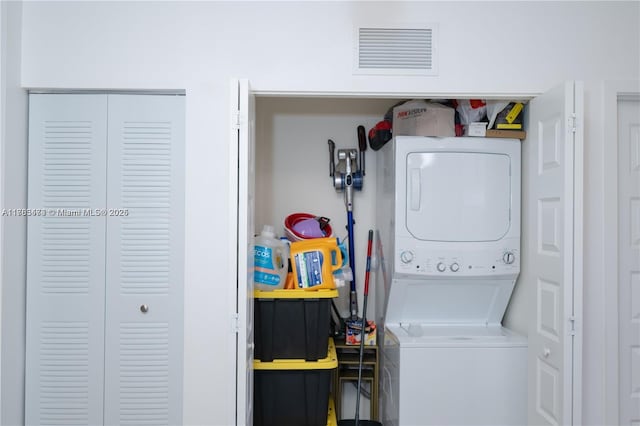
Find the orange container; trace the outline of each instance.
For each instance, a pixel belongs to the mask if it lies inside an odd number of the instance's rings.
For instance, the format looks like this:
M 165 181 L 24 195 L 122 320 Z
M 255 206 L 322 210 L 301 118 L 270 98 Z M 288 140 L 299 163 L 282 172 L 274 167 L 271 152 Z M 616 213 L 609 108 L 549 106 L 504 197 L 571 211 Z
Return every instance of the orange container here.
M 296 287 L 311 290 L 326 288 L 335 288 L 335 284 L 333 276 L 333 272 L 341 268 L 343 261 L 337 238 L 332 237 L 317 238 L 300 241 L 292 242 L 290 246 L 290 256 L 294 280 Z

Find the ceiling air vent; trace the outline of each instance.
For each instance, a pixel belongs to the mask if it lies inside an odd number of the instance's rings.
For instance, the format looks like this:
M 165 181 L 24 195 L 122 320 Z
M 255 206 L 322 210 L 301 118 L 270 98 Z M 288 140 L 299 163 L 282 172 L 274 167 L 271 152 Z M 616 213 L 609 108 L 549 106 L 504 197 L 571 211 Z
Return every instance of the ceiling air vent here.
M 357 44 L 356 71 L 359 74 L 416 75 L 437 75 L 435 48 L 436 30 L 435 26 L 426 26 L 424 27 L 402 28 L 380 27 L 361 27 L 357 29 Z

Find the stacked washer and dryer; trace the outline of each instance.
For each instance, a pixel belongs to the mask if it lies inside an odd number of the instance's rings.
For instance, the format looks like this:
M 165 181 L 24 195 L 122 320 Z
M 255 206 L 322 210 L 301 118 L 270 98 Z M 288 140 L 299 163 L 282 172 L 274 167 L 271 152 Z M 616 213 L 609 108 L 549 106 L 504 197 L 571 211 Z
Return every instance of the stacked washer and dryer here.
M 376 319 L 379 325 L 382 355 L 380 400 L 384 426 L 453 425 L 520 425 L 526 423 L 527 403 L 527 339 L 502 326 L 502 320 L 520 271 L 520 202 L 521 148 L 519 140 L 462 137 L 444 138 L 397 136 L 378 151 L 377 213 L 377 258 L 380 265 L 376 271 Z

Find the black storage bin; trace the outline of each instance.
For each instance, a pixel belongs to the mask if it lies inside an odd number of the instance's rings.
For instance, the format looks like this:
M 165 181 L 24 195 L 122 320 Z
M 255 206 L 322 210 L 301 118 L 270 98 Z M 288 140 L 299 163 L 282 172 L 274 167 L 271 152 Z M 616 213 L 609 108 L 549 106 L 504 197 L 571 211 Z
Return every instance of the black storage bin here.
M 319 290 L 285 290 L 263 291 L 255 290 L 254 295 L 254 324 L 255 328 L 254 343 L 254 359 L 267 362 L 277 359 L 301 359 L 310 362 L 327 357 L 327 339 L 329 335 L 331 302 L 333 297 L 337 297 L 338 293 L 336 289 L 321 289 Z
M 314 361 L 292 360 L 277 360 L 269 362 L 254 361 L 254 426 L 326 426 L 328 421 L 328 412 L 332 374 L 338 364 L 334 345 L 325 338 L 325 347 L 329 346 L 328 355 L 325 359 Z

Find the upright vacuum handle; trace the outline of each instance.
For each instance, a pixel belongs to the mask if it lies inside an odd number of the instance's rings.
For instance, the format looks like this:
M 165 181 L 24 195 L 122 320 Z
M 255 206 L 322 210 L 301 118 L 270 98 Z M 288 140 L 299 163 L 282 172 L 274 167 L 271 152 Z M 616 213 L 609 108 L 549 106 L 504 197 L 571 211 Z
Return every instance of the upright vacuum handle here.
M 360 169 L 363 177 L 365 174 L 365 152 L 367 147 L 366 136 L 366 131 L 364 126 L 360 125 L 357 128 L 358 143 L 359 149 L 360 165 Z
M 334 177 L 335 171 L 335 159 L 334 161 L 335 153 L 335 144 L 330 138 L 328 141 L 330 161 L 329 162 L 330 173 L 330 177 Z

